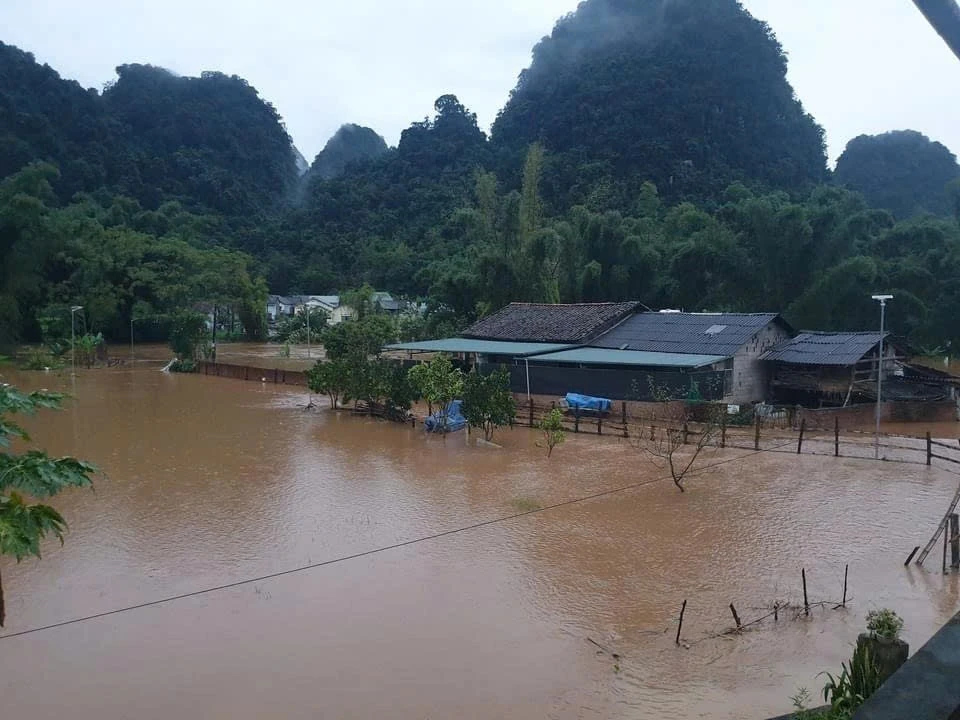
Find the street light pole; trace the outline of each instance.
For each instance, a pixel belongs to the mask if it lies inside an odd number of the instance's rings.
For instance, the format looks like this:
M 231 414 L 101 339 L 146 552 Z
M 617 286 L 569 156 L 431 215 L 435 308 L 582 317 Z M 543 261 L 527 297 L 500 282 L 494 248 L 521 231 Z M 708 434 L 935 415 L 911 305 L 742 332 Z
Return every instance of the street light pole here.
M 879 459 L 879 445 L 881 414 L 883 365 L 884 359 L 885 310 L 886 302 L 894 297 L 891 295 L 872 295 L 872 298 L 880 303 L 880 333 L 878 354 L 877 375 L 877 394 L 875 416 L 875 459 Z
M 307 356 L 308 360 L 311 356 L 310 337 L 310 307 L 308 303 L 305 307 L 306 320 L 307 350 Z
M 72 367 L 72 375 L 75 375 L 76 364 L 75 363 L 75 325 L 74 321 L 76 312 L 83 309 L 83 306 L 71 306 L 71 345 Z

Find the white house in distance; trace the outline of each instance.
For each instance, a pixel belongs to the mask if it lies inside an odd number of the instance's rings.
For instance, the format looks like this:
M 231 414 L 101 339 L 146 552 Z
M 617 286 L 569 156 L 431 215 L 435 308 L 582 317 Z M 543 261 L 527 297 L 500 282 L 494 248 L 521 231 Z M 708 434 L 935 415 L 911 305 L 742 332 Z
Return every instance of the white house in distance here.
M 340 295 L 294 295 L 290 296 L 274 295 L 269 295 L 267 300 L 266 311 L 268 322 L 274 323 L 285 317 L 291 317 L 307 306 L 312 310 L 321 310 L 326 313 L 329 325 L 334 325 L 352 318 L 355 313 L 354 309 L 342 303 Z M 399 314 L 404 308 L 404 304 L 393 298 L 388 292 L 375 292 L 372 299 L 374 304 L 382 311 L 389 314 Z

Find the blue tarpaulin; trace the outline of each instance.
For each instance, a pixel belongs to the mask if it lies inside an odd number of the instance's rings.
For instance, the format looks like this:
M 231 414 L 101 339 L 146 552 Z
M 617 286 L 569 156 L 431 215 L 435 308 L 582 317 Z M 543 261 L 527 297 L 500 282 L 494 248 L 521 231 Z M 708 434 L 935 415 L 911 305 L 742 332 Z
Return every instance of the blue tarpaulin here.
M 463 429 L 467 425 L 466 420 L 461 412 L 462 400 L 454 400 L 447 406 L 446 413 L 446 431 L 451 432 Z M 425 429 L 429 432 L 443 432 L 443 415 L 439 410 L 425 419 L 424 423 Z
M 611 401 L 608 399 L 588 396 L 575 393 L 567 393 L 564 399 L 571 410 L 583 412 L 583 411 L 594 412 L 609 412 L 611 408 Z

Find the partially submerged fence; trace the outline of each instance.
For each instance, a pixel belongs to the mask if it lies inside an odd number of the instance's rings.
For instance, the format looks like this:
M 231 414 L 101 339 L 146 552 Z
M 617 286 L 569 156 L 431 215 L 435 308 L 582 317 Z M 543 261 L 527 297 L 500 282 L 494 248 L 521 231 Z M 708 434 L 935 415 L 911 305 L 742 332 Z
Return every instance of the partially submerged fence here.
M 202 361 L 197 364 L 197 372 L 201 374 L 250 381 L 256 381 L 269 383 L 302 386 L 307 385 L 305 372 L 280 369 L 276 368 L 270 369 L 251 366 L 246 366 Z
M 799 430 L 794 430 L 778 416 L 756 417 L 748 424 L 731 424 L 729 416 L 723 415 L 715 424 L 657 416 L 653 410 L 646 416 L 629 413 L 628 403 L 624 401 L 614 405 L 610 413 L 600 414 L 563 410 L 562 426 L 565 431 L 577 434 L 604 435 L 641 440 L 660 440 L 669 432 L 680 438 L 682 444 L 697 445 L 705 433 L 709 434 L 709 444 L 716 447 L 797 454 L 872 459 L 876 456 L 884 460 L 931 465 L 934 459 L 950 463 L 954 471 L 960 471 L 960 441 L 949 442 L 932 438 L 929 432 L 922 436 L 879 435 L 879 443 L 873 433 L 843 428 L 839 417 L 832 418 L 833 427 L 828 430 L 822 428 L 808 429 L 806 420 L 801 419 Z M 515 424 L 523 427 L 538 428 L 544 417 L 559 407 L 555 401 L 548 404 L 531 399 L 518 403 Z

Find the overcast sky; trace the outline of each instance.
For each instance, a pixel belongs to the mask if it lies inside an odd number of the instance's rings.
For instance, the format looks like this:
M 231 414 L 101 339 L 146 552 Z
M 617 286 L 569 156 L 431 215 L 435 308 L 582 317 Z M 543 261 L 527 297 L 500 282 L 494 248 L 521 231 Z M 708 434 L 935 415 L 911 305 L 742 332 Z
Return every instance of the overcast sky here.
M 520 70 L 529 64 L 531 48 L 577 0 L 197 0 L 0 0 L 0 39 L 30 52 L 66 77 L 96 88 L 113 79 L 115 65 L 148 62 L 188 76 L 214 69 L 244 77 L 279 110 L 296 145 L 310 161 L 340 124 L 352 122 L 373 127 L 394 145 L 405 126 L 432 113 L 432 102 L 440 95 L 451 91 L 476 113 L 486 130 L 506 100 Z M 835 159 L 849 139 L 859 134 L 912 127 L 960 152 L 960 64 L 909 0 L 743 0 L 747 9 L 771 25 L 790 56 L 789 78 L 808 111 L 826 128 L 831 158 Z

